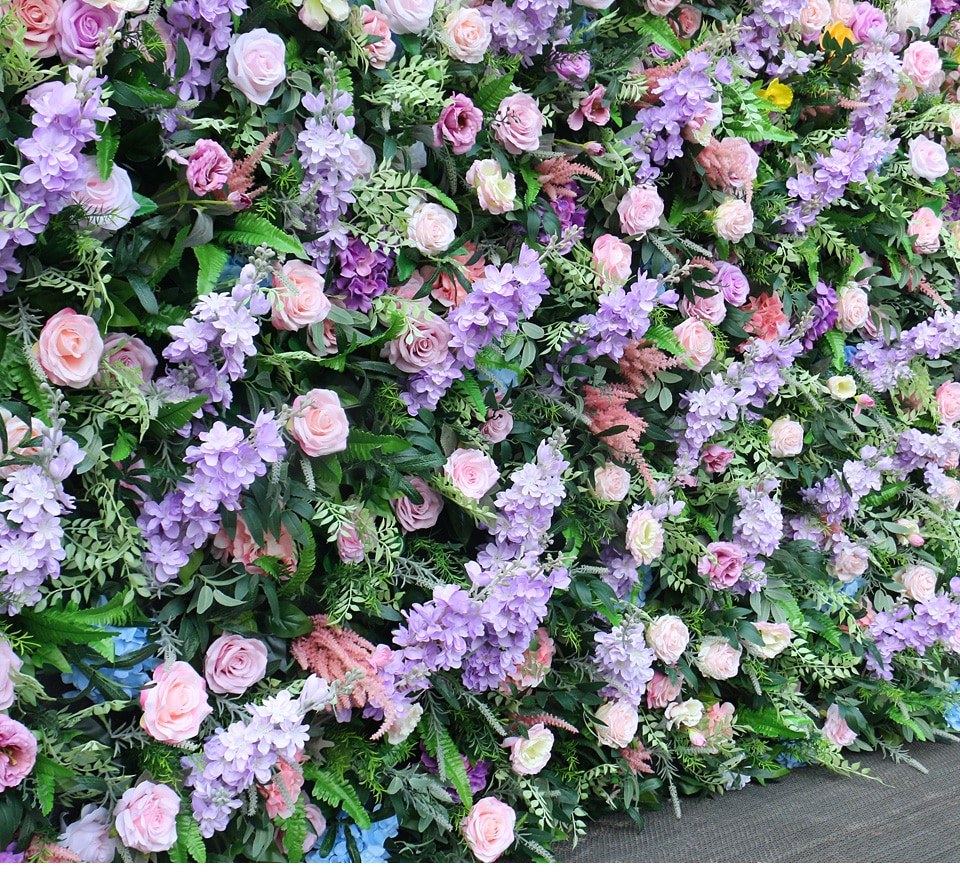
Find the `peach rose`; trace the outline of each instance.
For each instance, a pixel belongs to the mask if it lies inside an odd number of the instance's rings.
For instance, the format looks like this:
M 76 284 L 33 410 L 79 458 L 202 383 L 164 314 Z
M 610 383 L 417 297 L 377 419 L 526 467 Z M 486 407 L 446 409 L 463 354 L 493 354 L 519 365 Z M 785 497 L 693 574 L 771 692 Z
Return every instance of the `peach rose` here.
M 943 223 L 934 211 L 928 207 L 921 207 L 912 216 L 907 229 L 908 235 L 917 237 L 913 245 L 913 251 L 922 254 L 932 254 L 939 250 L 941 244 L 940 235 Z
M 499 472 L 494 461 L 480 449 L 461 449 L 454 451 L 447 459 L 442 470 L 456 489 L 467 498 L 479 500 L 494 487 L 499 478 Z
M 465 841 L 480 862 L 492 863 L 513 844 L 515 837 L 516 812 L 508 805 L 493 797 L 485 797 L 475 803 L 469 813 L 462 821 L 461 828 Z
M 769 450 L 771 456 L 781 458 L 795 457 L 803 451 L 804 430 L 801 424 L 785 416 L 772 423 L 768 428 Z
M 945 150 L 943 146 L 922 135 L 914 137 L 910 142 L 909 149 L 910 170 L 914 175 L 932 182 L 945 175 L 949 169 Z
M 220 638 L 214 641 L 207 650 L 204 663 L 204 675 L 209 689 L 215 694 L 242 694 L 265 677 L 267 665 L 267 647 L 260 640 L 244 638 L 236 634 L 223 633 Z
M 933 91 L 939 88 L 943 82 L 944 78 L 940 53 L 936 46 L 928 42 L 922 41 L 917 41 L 910 44 L 903 53 L 903 64 L 902 71 L 911 81 L 916 88 L 922 91 Z
M 869 300 L 867 293 L 860 285 L 850 284 L 839 290 L 839 298 L 836 305 L 837 315 L 835 325 L 838 330 L 848 333 L 863 327 L 866 323 L 870 315 Z
M 134 197 L 132 181 L 124 169 L 114 164 L 108 180 L 103 180 L 100 175 L 96 158 L 92 156 L 86 156 L 86 174 L 83 187 L 74 195 L 74 201 L 84 207 L 85 216 L 81 224 L 92 229 L 92 235 L 100 239 L 104 239 L 128 224 L 139 207 Z
M 844 583 L 850 582 L 863 574 L 869 568 L 869 552 L 865 547 L 846 544 L 837 549 L 832 560 L 827 567 L 828 571 L 840 581 Z
M 594 241 L 592 249 L 592 260 L 594 271 L 606 282 L 621 288 L 633 274 L 632 267 L 632 250 L 630 246 L 614 235 L 608 234 L 603 234 Z
M 243 519 L 243 515 L 237 514 L 235 525 L 235 534 L 232 540 L 222 525 L 212 542 L 214 556 L 221 559 L 231 558 L 235 562 L 242 564 L 247 573 L 255 575 L 265 575 L 265 571 L 255 563 L 259 559 L 266 556 L 279 558 L 289 573 L 295 573 L 297 566 L 296 547 L 289 531 L 281 523 L 281 532 L 278 540 L 269 530 L 264 530 L 264 541 L 262 546 L 257 543 Z
M 555 643 L 545 628 L 539 627 L 536 632 L 534 639 L 524 655 L 524 660 L 504 682 L 499 687 L 500 692 L 504 694 L 511 694 L 511 685 L 520 691 L 539 686 L 552 666 L 552 662 L 556 649 Z
M 941 423 L 948 425 L 952 425 L 960 421 L 960 383 L 953 381 L 948 381 L 941 384 L 937 390 L 935 395 Z
M 653 678 L 649 681 L 646 691 L 648 708 L 655 709 L 664 708 L 678 697 L 682 690 L 683 676 L 679 675 L 676 683 L 672 682 L 666 674 L 655 672 Z
M 387 358 L 390 363 L 403 373 L 413 374 L 434 367 L 444 361 L 448 354 L 452 334 L 446 321 L 431 312 L 424 306 L 417 306 L 417 311 L 409 318 L 403 331 L 395 338 L 387 342 L 381 352 L 381 357 Z
M 726 305 L 723 294 L 719 292 L 708 297 L 696 296 L 691 300 L 685 296 L 681 298 L 679 306 L 681 312 L 688 317 L 695 317 L 713 325 L 718 325 L 726 318 Z
M 625 234 L 643 236 L 650 230 L 658 226 L 664 210 L 664 204 L 655 187 L 651 186 L 634 186 L 627 191 L 617 207 L 621 228 Z
M 433 15 L 437 0 L 375 0 L 376 9 L 387 18 L 393 31 L 399 34 L 418 34 L 427 28 Z
M 213 711 L 209 705 L 205 682 L 187 662 L 175 661 L 170 665 L 162 664 L 155 669 L 152 683 L 141 691 L 140 704 L 144 711 L 140 724 L 148 734 L 161 742 L 174 743 L 190 739 L 198 735 L 201 722 Z
M 626 747 L 635 737 L 639 724 L 639 718 L 637 708 L 624 701 L 608 701 L 599 707 L 594 715 L 598 723 L 595 727 L 599 743 L 605 746 L 618 749 Z
M 713 359 L 716 349 L 714 336 L 701 319 L 694 317 L 690 317 L 674 328 L 673 332 L 677 339 L 687 352 L 687 357 L 684 365 L 690 369 L 699 372 Z
M 636 561 L 641 564 L 649 564 L 662 554 L 664 543 L 664 533 L 659 521 L 652 514 L 649 510 L 641 509 L 633 512 L 627 519 L 626 540 L 627 548 Z
M 72 308 L 65 308 L 49 319 L 41 331 L 36 349 L 38 362 L 53 384 L 75 388 L 82 388 L 90 384 L 97 372 L 104 345 L 95 321 L 89 316 L 77 314 Z
M 630 488 L 631 481 L 629 472 L 624 468 L 612 462 L 607 462 L 604 466 L 595 470 L 594 475 L 595 484 L 594 492 L 600 500 L 608 502 L 620 502 L 625 498 Z
M 491 444 L 499 444 L 508 437 L 514 426 L 514 418 L 510 409 L 503 407 L 495 411 L 490 410 L 486 421 L 479 429 L 481 434 L 489 440 Z
M 466 298 L 467 290 L 458 279 L 438 270 L 433 279 L 432 296 L 442 305 L 446 307 L 453 307 L 458 305 Z M 484 276 L 486 262 L 482 256 L 473 261 L 476 255 L 476 246 L 472 243 L 464 243 L 467 254 L 454 256 L 453 260 L 462 266 L 462 271 L 466 279 L 471 285 Z
M 500 103 L 492 126 L 494 137 L 511 155 L 518 155 L 538 149 L 544 123 L 544 118 L 535 100 L 524 92 L 506 96 Z
M 492 37 L 489 23 L 476 8 L 465 7 L 452 12 L 444 21 L 442 41 L 454 58 L 466 63 L 478 63 L 483 60 L 485 54 L 491 43 Z
M 504 175 L 499 163 L 493 159 L 475 160 L 466 173 L 466 181 L 476 192 L 481 208 L 492 215 L 499 215 L 514 210 L 517 205 L 516 181 L 513 172 Z
M 719 680 L 730 679 L 737 675 L 739 670 L 741 653 L 738 649 L 731 647 L 724 637 L 716 636 L 705 636 L 701 642 L 696 661 L 701 673 L 705 676 Z
M 509 737 L 503 741 L 502 746 L 510 749 L 511 768 L 519 775 L 534 775 L 542 771 L 550 759 L 555 738 L 552 732 L 541 723 L 537 723 L 528 729 L 528 737 Z
M 788 624 L 784 623 L 758 622 L 752 622 L 753 625 L 760 635 L 764 644 L 760 645 L 746 640 L 743 641 L 745 648 L 752 654 L 763 659 L 769 659 L 775 657 L 784 651 L 789 645 L 792 639 L 792 632 Z
M 286 79 L 285 52 L 286 48 L 283 39 L 262 27 L 237 36 L 232 40 L 227 55 L 227 78 L 251 103 L 262 106 L 270 100 L 275 90 Z
M 410 210 L 407 225 L 407 234 L 409 242 L 425 255 L 432 256 L 446 252 L 456 237 L 456 217 L 453 212 L 438 204 L 421 202 Z
M 331 308 L 331 304 L 324 292 L 324 279 L 320 272 L 307 263 L 293 259 L 284 263 L 279 270 L 282 275 L 274 275 L 273 284 L 276 291 L 271 295 L 272 325 L 279 329 L 294 331 L 324 321 Z
M 689 644 L 690 636 L 688 628 L 678 616 L 670 615 L 662 615 L 648 625 L 645 632 L 645 638 L 657 657 L 666 664 L 675 665 Z
M 848 725 L 845 719 L 840 715 L 838 705 L 834 703 L 828 707 L 826 720 L 821 732 L 826 741 L 839 748 L 850 746 L 856 741 L 857 735 Z
M 177 841 L 176 819 L 181 807 L 181 799 L 173 789 L 166 785 L 159 785 L 149 781 L 144 781 L 124 792 L 114 811 L 115 825 L 121 842 L 127 847 L 146 854 L 169 850 Z
M 314 388 L 305 395 L 298 396 L 292 406 L 292 415 L 288 424 L 289 430 L 300 446 L 304 453 L 311 457 L 319 457 L 346 450 L 349 431 L 349 425 L 338 395 L 332 390 Z
M 754 214 L 750 204 L 733 197 L 728 197 L 714 210 L 713 225 L 714 230 L 720 238 L 732 243 L 739 243 L 747 235 L 753 232 L 754 226 Z
M 390 502 L 400 527 L 407 532 L 430 529 L 437 523 L 444 504 L 443 498 L 420 477 L 408 477 L 408 481 L 417 491 L 423 499 L 419 505 L 413 502 L 411 498 L 404 496 L 391 500 Z
M 904 587 L 906 596 L 914 601 L 922 603 L 931 599 L 936 595 L 937 575 L 934 569 L 925 565 L 913 564 L 898 569 L 893 575 L 893 579 Z
M 57 52 L 55 42 L 57 34 L 57 23 L 63 0 L 14 0 L 13 12 L 26 27 L 23 39 L 24 47 L 41 58 L 53 57 Z
M 379 37 L 379 41 L 365 46 L 364 49 L 367 54 L 370 65 L 376 69 L 384 69 L 394 56 L 397 47 L 392 39 L 389 21 L 384 15 L 368 6 L 361 6 L 362 16 L 362 32 L 364 36 L 374 36 Z

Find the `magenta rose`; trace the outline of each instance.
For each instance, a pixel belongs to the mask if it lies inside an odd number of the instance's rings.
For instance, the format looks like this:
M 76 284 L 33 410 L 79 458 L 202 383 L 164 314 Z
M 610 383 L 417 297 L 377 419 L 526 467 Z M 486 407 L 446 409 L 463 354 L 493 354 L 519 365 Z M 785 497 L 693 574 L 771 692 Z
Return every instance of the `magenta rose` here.
M 475 144 L 477 136 L 483 126 L 483 115 L 468 96 L 458 93 L 453 95 L 452 102 L 444 107 L 434 128 L 434 146 L 438 148 L 445 142 L 449 144 L 453 153 L 459 155 L 467 153 Z
M 186 179 L 190 188 L 196 195 L 203 196 L 221 190 L 226 183 L 229 175 L 233 168 L 233 161 L 222 146 L 213 140 L 199 139 L 196 143 L 196 147 L 187 164 Z
M 90 384 L 97 372 L 104 344 L 95 321 L 89 316 L 77 314 L 72 308 L 65 308 L 49 319 L 41 331 L 37 348 L 38 362 L 53 384 L 75 388 L 82 388 Z
M 700 558 L 697 567 L 699 573 L 709 579 L 712 587 L 718 590 L 729 589 L 738 582 L 743 572 L 746 555 L 741 547 L 733 543 L 721 542 L 713 542 L 706 547 L 709 554 Z
M 252 103 L 263 106 L 270 100 L 275 90 L 286 78 L 285 47 L 283 39 L 262 27 L 234 37 L 227 54 L 227 79 Z
M 349 430 L 349 425 L 338 395 L 332 390 L 315 388 L 294 400 L 288 428 L 303 450 L 309 457 L 319 457 L 335 453 L 346 449 Z
M 36 737 L 26 726 L 4 714 L 0 714 L 0 794 L 5 789 L 19 785 L 32 771 L 36 762 L 38 745 Z
M 169 850 L 177 841 L 176 819 L 181 807 L 181 799 L 173 789 L 166 785 L 159 785 L 149 781 L 144 781 L 124 792 L 114 811 L 116 828 L 121 842 L 127 847 L 146 854 Z
M 91 63 L 108 30 L 117 27 L 120 23 L 122 15 L 109 6 L 98 7 L 86 3 L 81 0 L 65 0 L 60 11 L 57 23 L 56 48 L 64 62 L 78 61 L 84 64 Z
M 394 339 L 387 342 L 381 352 L 381 357 L 387 358 L 391 364 L 404 373 L 413 374 L 435 367 L 446 359 L 452 336 L 450 329 L 446 322 L 423 307 L 421 311 L 409 319 L 403 331 Z
M 144 382 L 148 382 L 152 379 L 159 361 L 153 352 L 142 340 L 124 333 L 111 333 L 105 337 L 102 358 L 113 364 L 119 364 L 139 372 Z
M 408 477 L 407 481 L 416 489 L 423 499 L 422 503 L 416 505 L 411 498 L 404 496 L 390 501 L 398 522 L 403 530 L 407 532 L 432 528 L 438 520 L 444 504 L 443 499 L 440 494 L 433 489 L 421 477 Z
M 491 490 L 499 479 L 499 472 L 494 461 L 483 452 L 477 449 L 457 449 L 448 457 L 443 469 L 448 478 L 455 488 L 466 497 L 479 500 Z
M 540 138 L 544 123 L 544 118 L 535 100 L 525 93 L 517 93 L 504 98 L 499 105 L 493 126 L 494 137 L 511 155 L 518 155 L 538 149 L 540 145 Z
M 236 634 L 223 633 L 207 650 L 204 663 L 204 676 L 211 692 L 218 694 L 242 694 L 266 676 L 267 658 L 267 648 L 260 640 L 245 638 Z
M 203 678 L 186 662 L 176 661 L 171 664 L 162 664 L 156 668 L 152 682 L 141 692 L 140 701 L 143 712 L 140 724 L 150 736 L 162 742 L 175 743 L 190 739 L 198 735 L 202 721 L 212 712 Z

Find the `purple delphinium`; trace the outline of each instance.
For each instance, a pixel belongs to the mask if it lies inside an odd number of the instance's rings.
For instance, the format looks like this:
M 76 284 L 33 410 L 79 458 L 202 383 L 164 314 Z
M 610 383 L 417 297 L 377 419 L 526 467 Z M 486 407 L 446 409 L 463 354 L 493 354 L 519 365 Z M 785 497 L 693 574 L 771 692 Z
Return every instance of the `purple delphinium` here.
M 639 565 L 636 560 L 631 554 L 612 545 L 606 545 L 600 553 L 598 560 L 606 571 L 600 578 L 612 588 L 617 597 L 623 599 L 627 597 L 640 580 L 639 573 Z
M 643 704 L 647 684 L 653 677 L 654 651 L 646 646 L 644 623 L 625 620 L 622 624 L 608 632 L 597 633 L 594 640 L 595 650 L 593 661 L 601 677 L 609 683 L 601 692 L 601 696 L 625 700 L 637 708 Z
M 813 304 L 812 309 L 815 317 L 813 322 L 803 338 L 803 344 L 804 350 L 809 351 L 820 338 L 835 325 L 837 314 L 837 306 L 838 297 L 834 288 L 820 281 L 810 295 Z
M 344 308 L 369 313 L 373 299 L 386 293 L 388 289 L 388 275 L 394 263 L 393 255 L 381 248 L 373 252 L 360 238 L 352 237 L 346 246 L 338 250 L 337 255 L 339 274 L 335 281 L 336 293 L 344 296 Z
M 561 27 L 567 6 L 562 0 L 517 0 L 509 5 L 503 0 L 493 0 L 492 4 L 480 6 L 481 12 L 489 24 L 492 36 L 490 50 L 495 53 L 522 57 L 523 66 L 527 66 L 551 44 L 566 39 L 570 29 Z

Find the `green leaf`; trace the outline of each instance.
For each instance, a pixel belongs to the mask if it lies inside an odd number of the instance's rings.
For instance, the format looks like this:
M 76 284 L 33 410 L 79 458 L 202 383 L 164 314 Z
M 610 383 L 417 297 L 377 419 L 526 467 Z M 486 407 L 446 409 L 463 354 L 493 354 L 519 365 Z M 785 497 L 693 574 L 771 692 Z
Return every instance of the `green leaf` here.
M 169 437 L 192 420 L 195 412 L 202 408 L 207 399 L 207 395 L 200 395 L 199 397 L 164 405 L 161 409 L 156 418 L 151 421 L 150 430 L 162 438 Z
M 76 775 L 74 771 L 60 764 L 41 754 L 37 758 L 32 773 L 37 782 L 37 793 L 43 815 L 49 815 L 53 808 L 56 795 L 56 787 L 59 782 L 65 784 L 73 781 Z
M 137 109 L 142 109 L 157 105 L 167 108 L 173 108 L 177 105 L 178 99 L 177 95 L 163 90 L 147 86 L 135 85 L 114 79 L 110 81 L 109 89 L 112 93 L 112 101 L 120 105 Z
M 654 342 L 659 349 L 672 355 L 679 357 L 685 357 L 687 353 L 684 348 L 670 328 L 664 325 L 656 324 L 651 324 L 643 338 L 645 339 Z
M 832 364 L 833 368 L 839 371 L 843 369 L 845 365 L 845 341 L 844 334 L 837 330 L 830 329 L 824 335 L 824 340 L 833 355 Z
M 685 49 L 676 36 L 665 18 L 659 17 L 644 17 L 633 19 L 631 23 L 635 25 L 638 32 L 644 34 L 661 47 L 668 49 L 676 55 L 681 56 L 685 55 Z
M 495 113 L 503 99 L 510 94 L 515 73 L 510 72 L 503 75 L 499 75 L 487 81 L 478 88 L 474 97 L 474 104 L 487 115 Z
M 778 738 L 797 739 L 806 737 L 803 732 L 793 729 L 784 724 L 778 712 L 772 708 L 750 709 L 744 707 L 737 710 L 737 721 L 739 726 L 752 728 L 754 732 L 762 736 Z
M 309 541 L 300 549 L 298 556 L 297 569 L 281 589 L 281 594 L 285 595 L 301 590 L 310 579 L 316 567 L 316 543 L 308 526 L 304 526 L 304 531 Z
M 279 611 L 275 613 L 269 613 L 263 617 L 263 627 L 266 632 L 282 639 L 290 639 L 310 633 L 313 629 L 313 623 L 309 616 L 292 603 L 282 600 L 279 604 Z
M 98 171 L 103 182 L 109 180 L 114 166 L 114 160 L 119 144 L 120 139 L 118 134 L 110 125 L 102 124 L 99 128 L 100 139 L 97 143 L 96 152 Z
M 185 849 L 189 856 L 199 863 L 206 863 L 206 848 L 198 825 L 191 812 L 181 812 L 177 817 L 177 846 L 181 847 L 181 851 Z
M 215 288 L 219 278 L 228 260 L 228 254 L 224 249 L 211 243 L 207 243 L 193 248 L 198 261 L 199 269 L 197 277 L 197 295 L 210 294 Z
M 307 256 L 300 241 L 295 237 L 277 228 L 265 218 L 256 214 L 244 212 L 236 215 L 234 229 L 218 233 L 216 238 L 224 241 L 254 246 L 268 246 L 278 252 L 293 255 L 299 258 L 306 258 Z
M 312 791 L 313 796 L 337 808 L 341 808 L 348 813 L 354 821 L 361 829 L 368 830 L 372 824 L 367 812 L 363 807 L 353 787 L 329 770 L 321 770 L 313 765 L 304 765 L 304 775 L 314 783 Z
M 440 777 L 455 788 L 461 801 L 469 812 L 472 807 L 472 793 L 464 761 L 454 741 L 434 713 L 430 711 L 428 715 L 421 720 L 421 729 L 428 751 L 437 761 Z
M 303 855 L 303 843 L 307 833 L 307 823 L 305 805 L 302 799 L 297 802 L 293 813 L 284 823 L 283 843 L 287 853 L 287 860 L 291 863 L 298 863 L 302 861 Z

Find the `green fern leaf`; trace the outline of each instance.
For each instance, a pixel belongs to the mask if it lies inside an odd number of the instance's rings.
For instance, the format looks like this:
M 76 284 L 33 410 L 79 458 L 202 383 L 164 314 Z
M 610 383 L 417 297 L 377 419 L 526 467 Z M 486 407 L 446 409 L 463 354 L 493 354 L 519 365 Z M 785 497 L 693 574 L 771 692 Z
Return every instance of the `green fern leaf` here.
M 207 400 L 207 395 L 200 395 L 199 397 L 164 405 L 156 418 L 151 421 L 150 429 L 162 437 L 169 437 L 192 420 L 194 413 L 201 408 Z
M 284 846 L 287 852 L 287 859 L 289 863 L 300 863 L 303 858 L 303 843 L 307 833 L 307 822 L 304 801 L 298 800 L 293 813 L 284 823 L 284 833 L 283 838 Z
M 685 49 L 672 30 L 665 18 L 656 17 L 652 18 L 641 17 L 632 19 L 631 24 L 635 26 L 638 32 L 649 37 L 654 42 L 664 48 L 668 49 L 676 55 L 682 57 L 685 53 Z
M 262 216 L 250 213 L 242 213 L 236 216 L 234 230 L 222 231 L 216 236 L 220 240 L 254 246 L 268 246 L 278 252 L 293 255 L 299 258 L 307 258 L 306 254 L 300 241 L 295 237 L 277 228 Z
M 440 777 L 455 788 L 461 801 L 469 812 L 472 806 L 472 793 L 464 761 L 455 743 L 445 728 L 432 712 L 429 717 L 422 719 L 424 740 L 429 752 L 437 761 Z
M 228 253 L 222 248 L 210 243 L 196 246 L 193 250 L 197 258 L 199 267 L 197 278 L 197 294 L 202 295 L 212 292 L 216 286 L 219 278 L 228 260 Z
M 845 365 L 844 335 L 839 330 L 828 330 L 824 335 L 824 340 L 832 354 L 832 367 L 838 371 L 843 369 Z
M 285 597 L 301 589 L 310 579 L 316 567 L 316 544 L 309 527 L 305 525 L 304 528 L 308 541 L 301 549 L 299 553 L 297 570 L 284 585 L 280 592 L 280 597 Z
M 335 807 L 342 807 L 360 828 L 366 830 L 370 828 L 371 822 L 368 813 L 363 807 L 353 787 L 345 782 L 328 770 L 305 766 L 303 775 L 313 781 L 314 785 L 312 792 L 313 796 Z
M 486 82 L 478 89 L 474 98 L 475 105 L 488 115 L 495 113 L 503 99 L 510 93 L 515 73 L 511 72 L 491 79 Z
M 657 347 L 663 351 L 678 357 L 683 357 L 687 354 L 685 349 L 680 343 L 671 329 L 664 325 L 656 324 L 651 324 L 643 338 L 654 343 Z
M 804 733 L 793 729 L 784 724 L 776 710 L 769 708 L 750 710 L 745 708 L 738 710 L 737 719 L 739 725 L 749 727 L 756 733 L 765 736 L 774 738 L 799 739 L 805 737 Z
M 189 856 L 199 863 L 206 863 L 206 848 L 198 824 L 190 812 L 182 812 L 177 817 L 177 845 L 185 849 Z M 173 850 L 170 851 L 172 858 Z

